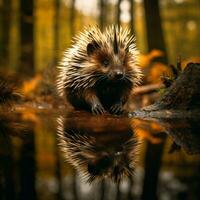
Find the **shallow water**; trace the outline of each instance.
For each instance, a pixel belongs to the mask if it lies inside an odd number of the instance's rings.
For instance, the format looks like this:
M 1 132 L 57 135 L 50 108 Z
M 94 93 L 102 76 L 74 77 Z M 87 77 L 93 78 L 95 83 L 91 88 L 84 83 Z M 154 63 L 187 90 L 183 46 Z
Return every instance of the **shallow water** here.
M 60 112 L 56 111 L 52 112 L 33 110 L 23 110 L 17 113 L 0 114 L 0 199 L 39 199 L 43 200 L 60 199 L 95 200 L 103 199 L 107 200 L 120 199 L 194 199 L 200 199 L 200 155 L 200 127 L 199 120 L 189 120 L 185 119 L 173 120 L 151 120 L 151 121 L 121 117 L 105 116 L 94 116 L 85 112 Z

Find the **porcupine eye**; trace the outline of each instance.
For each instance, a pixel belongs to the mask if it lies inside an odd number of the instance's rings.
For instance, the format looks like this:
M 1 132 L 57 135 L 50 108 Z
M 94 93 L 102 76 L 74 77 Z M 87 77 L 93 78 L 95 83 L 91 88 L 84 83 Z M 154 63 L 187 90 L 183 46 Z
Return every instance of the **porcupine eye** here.
M 104 59 L 102 62 L 103 66 L 106 67 L 109 65 L 109 60 L 108 59 Z

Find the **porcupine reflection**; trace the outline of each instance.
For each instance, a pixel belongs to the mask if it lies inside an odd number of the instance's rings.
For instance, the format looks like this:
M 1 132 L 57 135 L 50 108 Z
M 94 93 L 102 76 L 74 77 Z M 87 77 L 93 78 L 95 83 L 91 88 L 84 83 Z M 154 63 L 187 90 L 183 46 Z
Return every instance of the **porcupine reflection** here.
M 100 124 L 95 122 L 95 118 L 91 120 L 86 126 L 83 121 L 79 122 L 73 121 L 69 121 L 63 118 L 59 118 L 58 123 L 58 132 L 59 146 L 65 157 L 67 162 L 69 162 L 79 173 L 82 176 L 89 182 L 96 180 L 100 180 L 105 178 L 110 179 L 116 182 L 120 182 L 124 178 L 131 176 L 133 174 L 137 158 L 138 150 L 138 143 L 135 137 L 134 137 L 132 129 L 127 120 L 122 120 L 113 118 L 101 120 Z M 94 120 L 94 123 L 90 123 L 90 122 Z

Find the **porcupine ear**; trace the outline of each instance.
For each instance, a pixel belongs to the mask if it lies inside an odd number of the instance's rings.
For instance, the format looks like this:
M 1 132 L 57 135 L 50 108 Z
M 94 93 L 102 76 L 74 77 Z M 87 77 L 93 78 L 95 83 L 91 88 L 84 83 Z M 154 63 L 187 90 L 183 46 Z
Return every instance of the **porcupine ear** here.
M 88 56 L 92 55 L 100 46 L 99 45 L 96 41 L 93 40 L 91 43 L 88 43 L 87 48 L 87 52 Z

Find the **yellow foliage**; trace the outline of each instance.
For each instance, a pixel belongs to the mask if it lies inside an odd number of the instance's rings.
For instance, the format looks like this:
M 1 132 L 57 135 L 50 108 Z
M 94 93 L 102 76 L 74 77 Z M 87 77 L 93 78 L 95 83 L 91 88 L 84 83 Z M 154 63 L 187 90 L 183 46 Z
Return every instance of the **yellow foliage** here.
M 156 62 L 156 63 L 153 64 L 151 68 L 147 77 L 148 82 L 152 83 L 156 83 L 161 81 L 160 77 L 164 74 L 167 74 L 169 70 L 168 70 L 167 66 L 161 63 Z
M 142 54 L 139 56 L 139 62 L 141 67 L 144 68 L 148 67 L 154 58 L 165 56 L 163 55 L 165 54 L 161 51 L 157 49 L 155 49 L 153 50 L 147 54 L 146 55 Z
M 154 144 L 158 144 L 162 142 L 162 140 L 160 138 L 156 137 L 155 136 L 150 134 L 147 130 L 139 129 L 138 128 L 137 133 L 138 138 L 142 139 L 146 139 L 147 140 L 151 143 Z
M 29 95 L 35 90 L 39 83 L 42 78 L 40 74 L 37 74 L 35 77 L 30 80 L 24 82 L 21 89 L 21 93 L 25 96 L 28 96 Z
M 136 135 L 139 139 L 145 139 L 152 143 L 153 144 L 157 144 L 162 142 L 162 139 L 157 137 L 156 138 L 156 133 L 164 132 L 163 127 L 161 127 L 158 123 L 151 121 L 145 121 L 137 119 L 133 119 L 132 122 L 132 126 L 135 131 Z
M 30 109 L 25 109 L 27 110 L 23 110 L 22 115 L 23 122 L 24 121 L 29 121 L 37 123 L 41 122 L 40 121 L 39 116 L 38 118 L 37 113 Z

